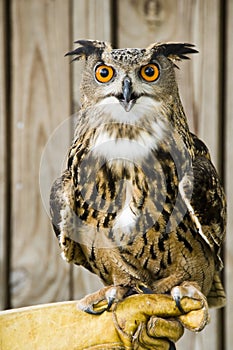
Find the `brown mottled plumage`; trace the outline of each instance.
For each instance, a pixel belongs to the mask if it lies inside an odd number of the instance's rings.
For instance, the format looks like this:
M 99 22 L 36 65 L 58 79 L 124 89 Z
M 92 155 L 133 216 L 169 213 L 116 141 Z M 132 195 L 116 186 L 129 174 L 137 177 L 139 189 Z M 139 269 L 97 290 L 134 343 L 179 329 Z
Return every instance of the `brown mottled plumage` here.
M 225 303 L 225 296 L 218 273 L 222 267 L 220 252 L 225 233 L 226 217 L 226 205 L 224 193 L 215 169 L 211 161 L 209 152 L 203 142 L 190 132 L 179 96 L 174 69 L 175 65 L 174 61 L 189 58 L 185 55 L 197 52 L 191 44 L 175 43 L 154 44 L 145 49 L 121 49 L 113 50 L 109 44 L 96 41 L 77 41 L 78 48 L 67 55 L 75 55 L 74 60 L 86 59 L 81 86 L 82 105 L 74 138 L 69 154 L 67 168 L 63 175 L 55 181 L 51 191 L 51 211 L 53 226 L 63 252 L 63 256 L 67 261 L 83 266 L 100 277 L 104 283 L 108 287 L 84 299 L 80 306 L 86 311 L 93 312 L 93 304 L 104 298 L 108 299 L 109 306 L 115 298 L 120 298 L 135 292 L 172 293 L 178 304 L 180 297 L 187 294 L 192 296 L 205 294 L 210 305 L 221 306 Z

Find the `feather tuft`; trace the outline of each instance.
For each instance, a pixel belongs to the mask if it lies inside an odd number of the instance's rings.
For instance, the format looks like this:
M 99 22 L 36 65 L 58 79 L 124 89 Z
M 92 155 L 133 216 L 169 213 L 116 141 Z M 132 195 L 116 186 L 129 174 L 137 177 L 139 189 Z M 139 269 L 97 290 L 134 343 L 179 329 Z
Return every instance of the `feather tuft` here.
M 148 49 L 153 50 L 154 52 L 154 56 L 163 55 L 173 61 L 174 60 L 184 60 L 191 59 L 186 55 L 197 53 L 199 52 L 194 48 L 195 45 L 188 43 L 176 43 L 170 42 L 172 43 L 167 42 L 169 43 L 158 43 L 150 45 Z
M 69 56 L 74 55 L 76 56 L 72 61 L 83 59 L 87 59 L 88 57 L 89 56 L 94 54 L 98 56 L 101 56 L 102 53 L 105 49 L 110 47 L 110 45 L 109 44 L 102 41 L 92 40 L 77 40 L 79 41 L 75 41 L 74 43 L 79 45 L 79 47 L 74 50 L 71 51 L 66 53 L 65 56 Z

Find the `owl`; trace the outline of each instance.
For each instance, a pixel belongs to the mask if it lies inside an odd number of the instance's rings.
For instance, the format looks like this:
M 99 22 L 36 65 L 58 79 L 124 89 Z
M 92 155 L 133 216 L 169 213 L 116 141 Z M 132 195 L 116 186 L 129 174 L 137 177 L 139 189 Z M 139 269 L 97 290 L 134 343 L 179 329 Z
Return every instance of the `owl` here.
M 74 61 L 83 59 L 85 61 L 80 89 L 81 93 L 81 107 L 73 140 L 69 151 L 66 169 L 52 186 L 50 200 L 52 224 L 60 245 L 63 257 L 67 262 L 81 265 L 100 277 L 106 287 L 82 299 L 79 305 L 84 311 L 95 314 L 110 308 L 113 302 L 135 293 L 171 293 L 179 308 L 181 297 L 188 296 L 201 299 L 205 305 L 220 307 L 225 304 L 225 293 L 218 273 L 222 268 L 221 250 L 226 228 L 226 202 L 223 188 L 206 146 L 197 136 L 190 132 L 180 97 L 175 75 L 177 61 L 188 59 L 187 55 L 197 53 L 193 45 L 186 43 L 155 43 L 146 48 L 113 49 L 107 42 L 87 40 L 78 40 L 76 49 L 66 54 L 74 56 Z M 97 311 L 95 305 L 103 299 L 108 303 L 105 308 Z

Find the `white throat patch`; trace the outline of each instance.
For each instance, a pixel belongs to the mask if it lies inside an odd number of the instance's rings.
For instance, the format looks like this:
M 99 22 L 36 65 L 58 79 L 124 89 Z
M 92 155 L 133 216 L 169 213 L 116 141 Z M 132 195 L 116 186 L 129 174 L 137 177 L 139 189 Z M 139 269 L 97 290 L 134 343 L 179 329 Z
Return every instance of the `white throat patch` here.
M 105 114 L 110 115 L 113 121 L 118 122 L 126 123 L 135 124 L 142 118 L 150 113 L 155 114 L 159 112 L 161 107 L 161 103 L 156 101 L 151 98 L 146 96 L 142 96 L 138 98 L 135 104 L 131 110 L 127 112 L 120 103 L 116 97 L 112 96 L 106 98 L 96 105 L 99 107 L 102 106 L 102 113 Z
M 93 138 L 92 146 L 91 150 L 95 156 L 103 156 L 106 160 L 121 159 L 119 158 L 127 159 L 131 161 L 136 161 L 142 158 L 147 157 L 150 152 L 157 149 L 158 145 L 166 136 L 167 124 L 160 116 L 158 111 L 161 104 L 147 97 L 141 97 L 139 100 L 129 112 L 126 112 L 119 102 L 116 102 L 116 97 L 108 97 L 98 106 L 103 108 L 102 113 L 109 116 L 109 123 L 113 122 L 113 132 L 110 133 L 106 130 L 105 125 L 101 125 L 98 135 Z M 119 123 L 126 124 L 132 127 L 132 132 L 135 128 L 135 138 L 125 136 L 121 138 L 114 133 L 114 123 Z M 150 129 L 147 127 L 143 127 L 144 123 L 142 118 L 148 118 L 149 114 L 151 117 Z

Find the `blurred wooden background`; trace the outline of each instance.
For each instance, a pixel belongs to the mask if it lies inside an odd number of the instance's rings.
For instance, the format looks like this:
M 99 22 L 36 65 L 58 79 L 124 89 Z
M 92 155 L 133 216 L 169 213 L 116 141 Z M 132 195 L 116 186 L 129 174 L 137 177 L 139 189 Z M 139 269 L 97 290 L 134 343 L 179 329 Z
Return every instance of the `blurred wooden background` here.
M 228 233 L 225 246 L 224 257 L 225 262 L 224 277 L 228 303 L 224 310 L 211 311 L 212 322 L 200 335 L 187 332 L 179 344 L 179 349 L 202 350 L 206 349 L 219 350 L 232 350 L 233 338 L 233 238 L 231 230 L 233 226 L 233 188 L 232 184 L 233 154 L 233 78 L 233 41 L 231 35 L 233 31 L 233 0 L 46 0 L 0 0 L 0 191 L 0 309 L 64 300 L 77 299 L 101 286 L 97 278 L 81 268 L 69 266 L 61 258 L 57 242 L 52 231 L 47 210 L 47 198 L 50 185 L 61 169 L 72 133 L 73 119 L 71 115 L 78 110 L 81 63 L 70 64 L 70 58 L 64 58 L 64 54 L 73 48 L 73 40 L 87 38 L 111 41 L 116 47 L 143 47 L 158 41 L 178 41 L 195 43 L 200 53 L 192 56 L 191 61 L 179 63 L 180 69 L 177 73 L 182 99 L 191 129 L 201 137 L 209 147 L 215 164 L 219 170 L 226 189 L 228 200 Z

